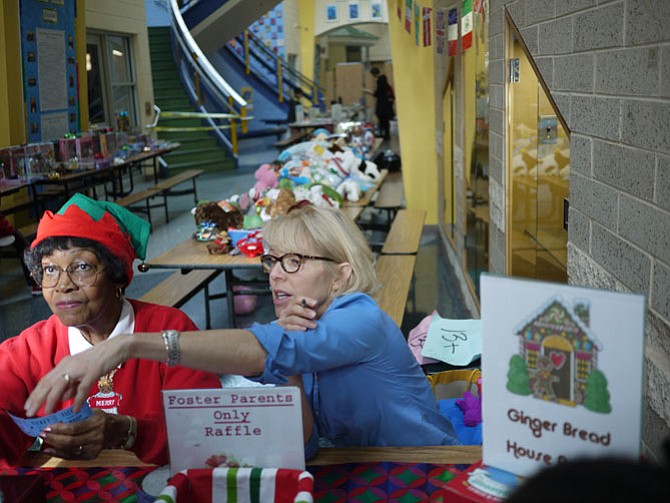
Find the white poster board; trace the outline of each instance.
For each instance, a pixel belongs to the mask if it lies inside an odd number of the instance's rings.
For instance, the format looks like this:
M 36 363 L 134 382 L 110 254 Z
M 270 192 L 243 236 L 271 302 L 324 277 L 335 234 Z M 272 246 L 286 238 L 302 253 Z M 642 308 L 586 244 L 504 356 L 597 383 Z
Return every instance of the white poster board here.
M 481 293 L 483 342 L 482 356 L 483 463 L 523 476 L 529 476 L 538 470 L 561 461 L 590 456 L 629 456 L 638 459 L 640 444 L 645 300 L 642 296 L 484 274 L 481 278 Z
M 188 468 L 212 468 L 216 466 L 247 466 L 265 468 L 284 468 L 304 470 L 305 466 L 300 393 L 298 387 L 265 387 L 187 390 L 163 390 L 163 401 L 166 418 L 170 459 L 170 475 Z

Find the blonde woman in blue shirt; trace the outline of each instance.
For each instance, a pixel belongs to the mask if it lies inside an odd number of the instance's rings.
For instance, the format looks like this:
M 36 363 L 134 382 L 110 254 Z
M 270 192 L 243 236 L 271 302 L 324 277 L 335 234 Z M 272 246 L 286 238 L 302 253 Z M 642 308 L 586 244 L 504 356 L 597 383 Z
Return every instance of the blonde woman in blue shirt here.
M 364 235 L 352 220 L 339 210 L 306 205 L 265 223 L 263 234 L 266 253 L 261 259 L 264 270 L 268 273 L 277 320 L 267 324 L 253 324 L 249 329 L 225 329 L 177 333 L 170 331 L 139 337 L 115 337 L 82 354 L 66 358 L 38 384 L 26 403 L 26 413 L 32 416 L 45 401 L 48 413 L 63 395 L 76 395 L 79 405 L 96 379 L 128 358 L 146 358 L 218 373 L 251 376 L 263 383 L 300 385 L 304 393 L 304 426 L 307 457 L 313 455 L 318 447 L 454 445 L 459 443 L 450 422 L 440 414 L 431 388 L 422 370 L 411 353 L 399 328 L 371 297 L 378 289 L 372 254 Z

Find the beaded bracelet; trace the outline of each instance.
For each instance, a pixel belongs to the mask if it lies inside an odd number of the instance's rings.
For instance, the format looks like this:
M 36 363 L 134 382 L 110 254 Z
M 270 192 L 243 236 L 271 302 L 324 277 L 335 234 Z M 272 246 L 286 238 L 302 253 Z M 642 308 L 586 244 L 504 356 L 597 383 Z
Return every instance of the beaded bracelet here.
M 168 366 L 174 366 L 179 364 L 181 358 L 179 340 L 180 332 L 173 330 L 167 330 L 162 332 L 162 336 L 164 341 L 165 348 L 167 353 L 167 358 L 166 362 Z

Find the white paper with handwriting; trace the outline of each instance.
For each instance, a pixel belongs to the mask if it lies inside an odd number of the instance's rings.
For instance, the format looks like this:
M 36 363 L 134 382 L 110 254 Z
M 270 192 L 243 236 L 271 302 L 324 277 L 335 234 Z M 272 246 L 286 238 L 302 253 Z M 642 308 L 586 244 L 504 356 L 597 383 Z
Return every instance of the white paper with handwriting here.
M 476 359 L 481 355 L 482 347 L 481 320 L 468 319 L 464 320 L 442 318 L 436 314 L 432 317 L 421 353 L 422 356 L 432 358 L 456 366 L 466 366 Z

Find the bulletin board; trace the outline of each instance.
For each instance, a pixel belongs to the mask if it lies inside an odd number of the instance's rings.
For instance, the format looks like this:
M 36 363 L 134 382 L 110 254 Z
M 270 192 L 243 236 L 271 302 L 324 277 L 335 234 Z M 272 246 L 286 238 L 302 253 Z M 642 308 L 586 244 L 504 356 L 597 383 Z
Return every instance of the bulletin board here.
M 28 142 L 37 142 L 58 138 L 65 134 L 79 132 L 79 119 L 77 93 L 77 71 L 74 23 L 76 12 L 75 2 L 67 0 L 20 0 L 21 49 L 22 55 L 24 95 L 26 106 Z

